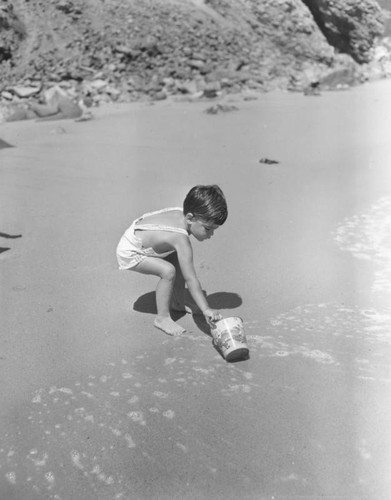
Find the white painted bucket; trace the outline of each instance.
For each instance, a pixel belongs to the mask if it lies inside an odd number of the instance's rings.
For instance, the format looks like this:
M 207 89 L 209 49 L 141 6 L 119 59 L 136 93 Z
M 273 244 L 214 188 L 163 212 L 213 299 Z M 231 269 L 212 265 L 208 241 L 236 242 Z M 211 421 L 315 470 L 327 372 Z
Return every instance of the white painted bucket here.
M 229 317 L 210 324 L 211 326 L 211 332 L 215 345 L 220 351 L 227 361 L 233 361 L 245 358 L 247 358 L 249 354 L 249 350 L 244 332 L 243 323 L 242 319 L 238 317 Z

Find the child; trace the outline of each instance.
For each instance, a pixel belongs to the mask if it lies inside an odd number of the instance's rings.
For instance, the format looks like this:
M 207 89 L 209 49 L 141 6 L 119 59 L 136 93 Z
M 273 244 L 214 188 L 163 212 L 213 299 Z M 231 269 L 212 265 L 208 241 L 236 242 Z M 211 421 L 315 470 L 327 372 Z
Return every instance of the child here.
M 169 208 L 146 214 L 134 221 L 130 227 L 126 230 L 117 247 L 117 259 L 121 270 L 131 270 L 144 274 L 154 275 L 160 278 L 156 290 L 157 316 L 154 322 L 155 326 L 170 335 L 177 335 L 186 331 L 171 319 L 170 308 L 177 311 L 185 311 L 185 283 L 196 305 L 208 321 L 216 321 L 222 318 L 219 312 L 209 307 L 194 268 L 192 247 L 190 240 L 191 234 L 199 241 L 203 241 L 212 237 L 215 230 L 224 223 L 228 215 L 227 206 L 224 194 L 217 185 L 197 185 L 190 190 L 185 199 L 182 208 Z

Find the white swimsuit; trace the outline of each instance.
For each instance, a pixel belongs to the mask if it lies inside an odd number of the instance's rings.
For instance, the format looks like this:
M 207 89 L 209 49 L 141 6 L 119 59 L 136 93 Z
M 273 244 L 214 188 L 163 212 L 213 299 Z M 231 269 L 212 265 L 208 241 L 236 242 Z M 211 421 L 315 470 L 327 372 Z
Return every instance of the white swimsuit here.
M 188 236 L 188 232 L 184 229 L 170 226 L 166 226 L 158 224 L 137 224 L 146 217 L 163 213 L 175 210 L 183 210 L 179 207 L 171 207 L 146 214 L 135 220 L 122 236 L 117 247 L 116 253 L 120 271 L 121 270 L 131 269 L 148 257 L 164 258 L 176 251 L 174 250 L 162 253 L 156 253 L 152 247 L 144 248 L 142 245 L 141 239 L 135 235 L 135 230 L 143 230 L 166 231 L 179 233 Z

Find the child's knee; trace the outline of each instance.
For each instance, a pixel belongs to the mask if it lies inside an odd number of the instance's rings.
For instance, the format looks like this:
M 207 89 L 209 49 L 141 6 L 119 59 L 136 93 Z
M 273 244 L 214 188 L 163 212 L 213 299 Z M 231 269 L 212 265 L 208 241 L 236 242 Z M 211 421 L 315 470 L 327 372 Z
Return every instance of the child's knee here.
M 161 274 L 161 278 L 171 281 L 175 280 L 176 275 L 176 271 L 175 266 L 169 263 L 167 263 L 167 264 L 164 268 Z

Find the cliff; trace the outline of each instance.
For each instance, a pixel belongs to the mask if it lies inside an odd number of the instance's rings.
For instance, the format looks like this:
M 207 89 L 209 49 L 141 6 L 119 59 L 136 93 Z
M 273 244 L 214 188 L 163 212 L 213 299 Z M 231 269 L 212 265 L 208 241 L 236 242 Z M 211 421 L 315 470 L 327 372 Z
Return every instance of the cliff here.
M 195 0 L 52 0 L 0 0 L 0 62 L 2 98 L 8 100 L 15 97 L 14 86 L 44 89 L 58 83 L 77 92 L 99 94 L 101 98 L 128 101 L 145 97 L 161 99 L 171 94 L 210 91 L 236 92 L 246 89 L 265 91 L 277 88 L 300 90 L 317 80 L 327 87 L 355 84 L 370 78 L 388 76 L 390 56 L 388 38 L 383 44 L 391 2 L 383 1 L 381 6 L 373 0 Z M 376 52 L 380 43 L 384 52 Z

